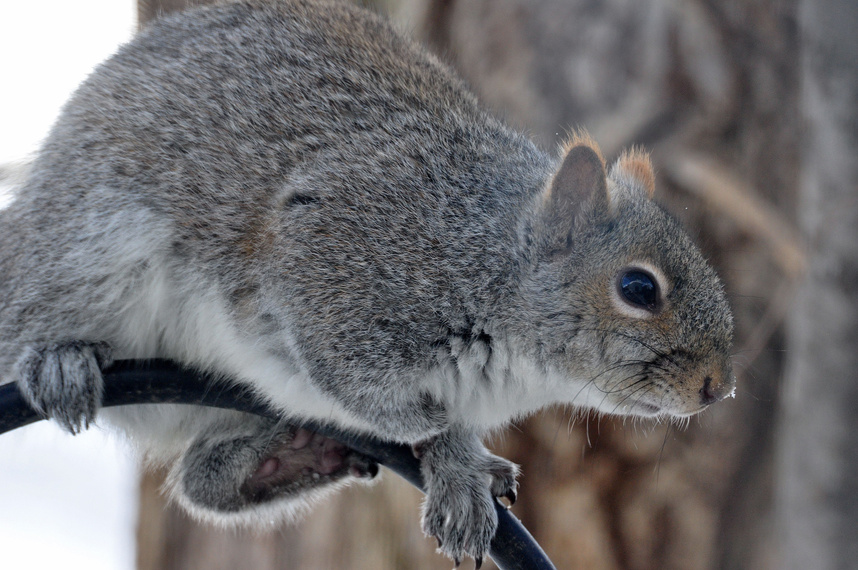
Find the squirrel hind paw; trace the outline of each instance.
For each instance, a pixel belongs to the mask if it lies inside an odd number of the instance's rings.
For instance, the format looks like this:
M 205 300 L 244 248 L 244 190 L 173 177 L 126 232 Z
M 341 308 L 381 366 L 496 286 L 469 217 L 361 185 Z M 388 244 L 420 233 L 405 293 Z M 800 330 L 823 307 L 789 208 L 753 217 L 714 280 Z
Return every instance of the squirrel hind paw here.
M 292 434 L 273 440 L 260 457 L 255 469 L 240 487 L 240 492 L 250 504 L 269 501 L 281 496 L 298 494 L 315 487 L 327 485 L 348 477 L 360 479 L 372 479 L 378 474 L 378 467 L 375 462 L 337 441 L 299 427 Z
M 203 436 L 192 445 L 177 464 L 174 476 L 180 500 L 193 515 L 218 522 L 244 524 L 267 518 L 275 512 L 290 519 L 293 511 L 303 510 L 308 501 L 353 479 L 372 480 L 380 471 L 376 462 L 336 441 L 297 426 L 279 425 L 274 432 L 265 430 L 253 435 L 222 440 Z
M 101 404 L 103 389 L 103 381 L 101 370 L 112 363 L 111 349 L 108 344 L 101 342 L 70 341 L 62 343 L 26 346 L 15 366 L 15 374 L 19 388 L 32 407 L 45 416 L 56 420 L 68 431 L 75 434 L 88 427 L 93 422 Z

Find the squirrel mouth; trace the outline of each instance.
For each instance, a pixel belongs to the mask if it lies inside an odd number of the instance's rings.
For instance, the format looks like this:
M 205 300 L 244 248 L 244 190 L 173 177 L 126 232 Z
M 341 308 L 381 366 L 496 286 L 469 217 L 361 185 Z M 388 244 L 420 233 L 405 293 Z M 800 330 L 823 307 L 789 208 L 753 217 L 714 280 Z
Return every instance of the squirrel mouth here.
M 662 407 L 647 402 L 641 401 L 635 401 L 631 407 L 633 413 L 643 416 L 656 416 L 662 413 Z

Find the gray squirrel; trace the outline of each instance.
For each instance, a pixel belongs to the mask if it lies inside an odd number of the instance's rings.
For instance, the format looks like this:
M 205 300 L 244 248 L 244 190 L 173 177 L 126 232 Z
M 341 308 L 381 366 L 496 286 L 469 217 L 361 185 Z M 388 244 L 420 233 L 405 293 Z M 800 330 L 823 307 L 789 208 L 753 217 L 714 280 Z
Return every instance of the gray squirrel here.
M 480 437 L 545 406 L 558 403 L 615 414 L 662 418 L 689 417 L 733 392 L 735 381 L 730 365 L 732 316 L 719 279 L 678 223 L 652 200 L 655 181 L 649 159 L 641 150 L 627 151 L 609 168 L 594 141 L 579 132 L 553 157 L 487 113 L 451 70 L 380 17 L 344 3 L 247 0 L 200 8 L 156 21 L 94 71 L 68 102 L 11 205 L 0 213 L 0 383 L 16 382 L 33 406 L 75 433 L 99 417 L 125 430 L 152 461 L 171 465 L 169 486 L 174 497 L 198 517 L 224 522 L 265 522 L 294 516 L 322 494 L 349 481 L 372 479 L 378 469 L 366 457 L 296 425 L 312 419 L 414 446 L 426 484 L 422 526 L 448 557 L 483 559 L 496 527 L 495 497 L 515 498 L 517 466 L 486 451 Z M 115 359 L 166 358 L 245 386 L 284 414 L 277 423 L 229 411 L 165 405 L 99 410 L 103 369 Z

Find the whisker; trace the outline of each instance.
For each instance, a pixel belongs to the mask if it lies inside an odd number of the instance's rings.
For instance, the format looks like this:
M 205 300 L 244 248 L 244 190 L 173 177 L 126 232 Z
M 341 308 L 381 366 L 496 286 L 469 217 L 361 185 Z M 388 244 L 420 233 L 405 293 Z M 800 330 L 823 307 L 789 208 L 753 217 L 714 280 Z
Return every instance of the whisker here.
M 649 380 L 649 374 L 646 370 L 642 372 L 619 379 L 617 379 L 616 384 L 622 384 L 622 386 L 616 389 L 606 390 L 605 393 L 610 394 L 618 393 L 629 390 L 638 384 L 643 381 Z M 629 382 L 639 377 L 640 378 L 630 383 Z
M 660 466 L 663 458 L 664 452 L 668 438 L 671 433 L 671 428 L 672 424 L 668 424 L 665 430 L 664 438 L 659 450 L 655 467 L 655 473 L 656 485 L 658 484 L 660 472 Z
M 609 329 L 587 328 L 580 329 L 592 332 L 615 335 L 637 343 L 651 352 L 657 357 L 665 360 L 674 366 L 678 369 L 682 368 L 669 354 L 659 350 L 642 340 L 628 334 Z
M 653 384 L 648 377 L 645 377 L 640 380 L 636 381 L 635 384 L 641 384 L 636 389 L 631 391 L 624 396 L 617 404 L 614 409 L 615 410 L 621 406 L 626 404 L 630 400 L 634 401 L 634 396 L 640 393 L 645 393 Z
M 629 360 L 623 361 L 606 368 L 596 375 L 589 380 L 592 382 L 594 382 L 599 378 L 605 374 L 614 370 L 628 366 L 639 365 L 646 365 L 648 361 L 638 360 Z
M 586 428 L 587 436 L 587 447 L 591 448 L 592 450 L 593 444 L 590 440 L 590 411 L 588 408 L 587 413 L 587 418 L 586 422 L 587 430 Z M 582 450 L 581 451 L 582 456 L 584 452 L 583 450 Z

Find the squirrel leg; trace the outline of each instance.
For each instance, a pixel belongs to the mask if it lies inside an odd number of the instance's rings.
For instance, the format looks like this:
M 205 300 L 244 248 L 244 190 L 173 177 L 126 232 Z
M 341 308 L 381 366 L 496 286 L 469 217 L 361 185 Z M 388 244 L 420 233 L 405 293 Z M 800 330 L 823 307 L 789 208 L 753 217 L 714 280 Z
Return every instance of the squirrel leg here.
M 282 515 L 288 516 L 303 505 L 314 492 L 345 482 L 350 478 L 371 479 L 378 474 L 378 464 L 340 443 L 295 425 L 247 418 L 238 425 L 230 425 L 214 431 L 208 430 L 194 441 L 177 463 L 171 476 L 172 486 L 180 495 L 179 500 L 193 512 L 205 518 L 213 514 L 215 518 L 231 513 L 252 515 L 254 508 L 282 502 Z
M 376 434 L 393 441 L 406 442 L 420 441 L 446 431 L 449 427 L 447 409 L 429 394 L 423 393 L 407 399 L 391 397 L 387 392 L 369 392 L 355 393 L 349 392 L 335 395 L 347 409 L 371 424 Z
M 13 375 L 17 380 L 18 387 L 31 406 L 45 416 L 56 420 L 68 431 L 75 434 L 88 427 L 94 419 L 101 404 L 103 389 L 102 369 L 110 365 L 112 361 L 111 350 L 108 344 L 101 342 L 67 341 L 62 343 L 44 344 L 34 344 L 26 346 L 15 364 Z
M 425 534 L 437 537 L 440 551 L 458 563 L 465 556 L 471 556 L 480 563 L 487 553 L 498 523 L 494 497 L 506 497 L 512 501 L 516 494 L 518 468 L 515 464 L 493 455 L 483 446 L 476 434 L 464 429 L 452 429 L 414 446 L 415 454 L 419 457 L 427 493 L 423 508 L 423 527 Z

